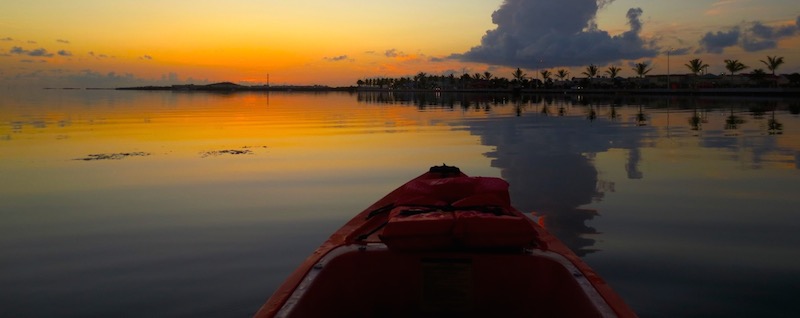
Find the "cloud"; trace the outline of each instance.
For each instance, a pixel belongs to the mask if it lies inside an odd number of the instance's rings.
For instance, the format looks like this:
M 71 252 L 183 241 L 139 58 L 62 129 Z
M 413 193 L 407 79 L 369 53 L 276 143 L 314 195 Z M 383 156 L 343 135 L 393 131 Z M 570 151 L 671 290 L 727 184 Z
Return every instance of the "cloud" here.
M 725 48 L 735 46 L 739 42 L 740 30 L 737 26 L 727 31 L 717 31 L 716 33 L 708 32 L 701 38 L 700 43 L 701 47 L 698 53 L 704 52 L 713 53 L 722 53 Z
M 324 57 L 325 60 L 333 62 L 348 60 L 349 60 L 348 56 L 346 55 L 339 55 L 341 56 L 329 57 Z
M 753 52 L 776 48 L 779 40 L 800 35 L 800 15 L 791 24 L 776 26 L 765 25 L 762 21 L 757 21 L 749 23 L 745 22 L 739 25 L 732 27 L 727 31 L 708 32 L 701 38 L 700 42 L 701 48 L 696 52 L 700 53 L 704 52 L 722 54 L 725 48 L 737 46 L 749 52 Z
M 154 58 L 150 55 L 146 55 L 148 54 L 141 56 L 140 55 L 139 59 L 144 60 L 151 60 Z
M 0 41 L 14 41 L 14 39 L 10 37 L 7 37 L 0 39 Z
M 398 57 L 405 57 L 408 55 L 403 52 L 396 50 L 398 49 L 391 48 L 393 49 L 386 50 L 384 54 L 387 57 L 393 58 Z
M 692 47 L 683 47 L 679 48 L 674 48 L 670 50 L 668 51 L 670 52 L 665 51 L 661 53 L 663 54 L 667 54 L 668 53 L 673 56 L 686 55 L 692 52 Z
M 72 53 L 69 51 L 64 50 L 60 50 L 56 53 L 60 56 L 72 56 Z
M 775 39 L 779 38 L 792 36 L 796 34 L 798 30 L 797 24 L 777 27 L 773 27 L 767 26 L 760 22 L 756 20 L 750 28 L 750 31 L 755 35 L 762 38 L 769 39 Z
M 93 57 L 100 59 L 101 58 L 109 58 L 110 56 L 109 56 L 105 54 L 98 54 L 93 51 L 89 51 L 88 54 Z M 111 58 L 113 58 L 113 56 L 111 56 Z
M 180 79 L 177 73 L 170 73 L 165 75 L 160 78 L 145 78 L 139 77 L 127 72 L 99 72 L 94 70 L 88 69 L 77 71 L 65 69 L 55 69 L 47 71 L 38 70 L 27 73 L 19 73 L 14 75 L 10 75 L 4 78 L 0 77 L 0 82 L 6 81 L 8 83 L 18 85 L 33 85 L 45 87 L 81 87 L 106 88 L 136 86 L 161 86 L 177 84 L 207 84 L 211 82 L 207 79 L 194 79 L 190 77 L 185 79 Z M 26 60 L 26 63 L 44 63 L 47 61 L 41 60 Z
M 763 40 L 746 37 L 741 40 L 741 47 L 746 51 L 751 52 L 755 52 L 770 49 L 777 48 L 777 41 L 773 40 Z M 711 52 L 714 53 L 723 53 L 721 52 Z
M 53 53 L 49 53 L 46 49 L 42 48 L 40 48 L 32 50 L 27 50 L 23 48 L 18 46 L 14 46 L 9 52 L 12 54 L 25 55 L 35 57 L 51 57 L 55 55 Z
M 70 44 L 70 41 L 63 39 L 56 39 L 57 42 L 66 44 Z
M 497 25 L 495 29 L 487 31 L 481 40 L 481 44 L 462 54 L 454 54 L 449 57 L 467 61 L 527 68 L 566 66 L 584 66 L 588 64 L 603 64 L 624 59 L 634 59 L 657 56 L 658 50 L 653 41 L 645 41 L 640 35 L 643 25 L 640 18 L 643 12 L 641 8 L 630 8 L 626 15 L 630 29 L 622 34 L 612 36 L 607 32 L 598 28 L 595 20 L 599 9 L 611 4 L 614 0 L 505 0 L 499 9 L 492 14 L 493 23 Z
M 46 57 L 51 57 L 55 55 L 52 53 L 47 52 L 47 50 L 43 48 L 37 48 L 39 49 L 35 49 L 29 52 L 28 53 L 29 56 Z

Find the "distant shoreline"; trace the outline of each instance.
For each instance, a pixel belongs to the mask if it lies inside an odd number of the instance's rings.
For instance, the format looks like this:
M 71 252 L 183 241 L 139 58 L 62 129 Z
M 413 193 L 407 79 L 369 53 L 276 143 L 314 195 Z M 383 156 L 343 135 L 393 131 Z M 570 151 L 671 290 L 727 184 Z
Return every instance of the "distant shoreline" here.
M 84 88 L 88 90 L 128 90 L 189 92 L 193 91 L 208 92 L 290 92 L 294 91 L 301 92 L 327 92 L 331 91 L 388 93 L 393 92 L 446 93 L 490 93 L 531 94 L 618 95 L 691 95 L 714 96 L 768 96 L 793 97 L 800 96 L 800 88 L 792 87 L 762 88 L 662 88 L 629 89 L 611 88 L 557 89 L 553 88 L 545 89 L 540 88 L 526 89 L 397 89 L 366 87 L 333 87 L 317 85 L 301 86 L 273 86 L 263 85 L 249 86 L 236 84 L 229 82 L 224 82 L 205 85 L 195 85 L 149 86 L 106 88 Z M 66 88 L 45 88 L 50 89 L 80 90 L 81 88 L 68 87 Z
M 229 82 L 222 82 L 205 85 L 197 85 L 193 84 L 183 85 L 161 86 L 120 87 L 114 89 L 119 90 L 139 90 L 162 91 L 209 91 L 222 92 L 245 91 L 321 91 L 344 90 L 350 90 L 350 87 L 340 88 L 334 88 L 326 86 L 315 85 L 303 86 L 279 86 L 259 85 L 251 86 L 241 85 Z
M 356 91 L 363 92 L 420 92 L 463 93 L 498 93 L 521 94 L 547 94 L 602 95 L 708 95 L 731 96 L 800 96 L 800 88 L 699 88 L 695 89 L 679 88 L 668 89 L 664 88 L 630 89 L 609 88 L 605 89 L 523 89 L 516 90 L 512 89 L 466 89 L 444 90 L 433 90 L 411 89 L 400 90 L 367 88 L 356 88 Z

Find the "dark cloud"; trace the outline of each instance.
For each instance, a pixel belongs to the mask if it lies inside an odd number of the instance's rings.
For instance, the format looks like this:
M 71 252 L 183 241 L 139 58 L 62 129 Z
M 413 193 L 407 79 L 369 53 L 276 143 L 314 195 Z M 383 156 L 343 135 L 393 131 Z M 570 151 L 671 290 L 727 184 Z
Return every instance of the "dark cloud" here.
M 32 50 L 27 50 L 21 47 L 15 46 L 9 51 L 9 52 L 13 54 L 24 55 L 35 57 L 51 57 L 55 55 L 53 53 L 49 53 L 46 49 L 42 48 L 40 48 Z
M 399 51 L 398 50 L 393 48 L 393 49 L 386 50 L 384 54 L 385 54 L 386 57 L 394 58 L 395 57 L 404 57 L 408 55 L 403 52 Z
M 746 51 L 751 52 L 755 52 L 770 49 L 777 48 L 777 41 L 773 40 L 763 40 L 746 37 L 741 40 L 741 47 Z M 711 52 L 714 53 L 722 53 L 720 52 Z
M 10 37 L 7 37 L 0 39 L 0 41 L 14 41 L 14 39 Z
M 105 54 L 98 54 L 93 51 L 89 51 L 88 54 L 93 57 L 100 59 L 101 58 L 109 58 L 109 56 Z
M 30 40 L 26 42 L 29 44 L 37 44 L 37 42 L 35 41 Z
M 52 53 L 47 52 L 47 50 L 43 48 L 37 48 L 39 49 L 35 49 L 29 52 L 28 53 L 29 56 L 46 57 L 51 57 L 55 55 Z
M 692 52 L 692 48 L 690 47 L 681 47 L 683 48 L 678 48 L 670 50 L 669 53 L 670 54 L 674 56 L 685 55 L 686 55 Z M 668 52 L 664 52 L 665 54 Z
M 139 58 L 139 59 L 146 60 L 151 60 L 154 58 L 150 55 L 144 55 L 140 57 Z
M 339 55 L 341 56 L 330 57 L 326 57 L 324 58 L 325 60 L 334 62 L 348 60 L 348 56 L 346 55 Z
M 598 27 L 595 21 L 598 10 L 610 4 L 614 0 L 505 0 L 499 9 L 492 14 L 493 23 L 497 25 L 495 29 L 487 31 L 481 40 L 481 44 L 462 54 L 454 54 L 450 57 L 468 61 L 527 68 L 566 66 L 583 66 L 589 64 L 603 64 L 624 59 L 634 59 L 657 56 L 658 50 L 653 42 L 646 41 L 639 36 L 643 25 L 640 18 L 643 12 L 640 8 L 630 8 L 626 15 L 630 29 L 622 34 L 613 36 Z
M 700 52 L 717 53 L 722 53 L 725 48 L 737 45 L 741 33 L 739 27 L 735 27 L 727 31 L 717 31 L 716 33 L 708 32 L 701 38 L 700 43 L 701 47 Z
M 63 39 L 56 39 L 57 42 L 66 44 L 70 44 L 70 41 Z
M 72 56 L 72 53 L 69 51 L 63 50 L 59 50 L 57 53 L 58 55 L 63 56 Z
M 795 25 L 772 26 L 766 25 L 760 21 L 756 21 L 751 23 L 743 23 L 742 25 L 733 27 L 727 31 L 708 32 L 700 41 L 701 48 L 696 52 L 700 53 L 704 52 L 720 54 L 728 47 L 738 46 L 746 51 L 751 52 L 777 48 L 779 40 L 800 35 L 800 15 L 794 20 Z
M 777 27 L 773 27 L 767 26 L 762 23 L 757 21 L 750 27 L 750 31 L 755 35 L 762 38 L 767 39 L 775 39 L 792 36 L 796 34 L 798 29 L 797 25 L 792 25 Z

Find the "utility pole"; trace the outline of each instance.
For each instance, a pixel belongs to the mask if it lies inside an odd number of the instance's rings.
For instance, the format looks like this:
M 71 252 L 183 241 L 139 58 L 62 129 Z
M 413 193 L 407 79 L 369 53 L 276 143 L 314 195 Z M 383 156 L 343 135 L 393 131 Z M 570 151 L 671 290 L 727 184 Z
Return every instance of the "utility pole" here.
M 672 48 L 670 47 L 667 52 L 667 88 L 670 89 L 671 89 L 670 75 L 670 55 Z

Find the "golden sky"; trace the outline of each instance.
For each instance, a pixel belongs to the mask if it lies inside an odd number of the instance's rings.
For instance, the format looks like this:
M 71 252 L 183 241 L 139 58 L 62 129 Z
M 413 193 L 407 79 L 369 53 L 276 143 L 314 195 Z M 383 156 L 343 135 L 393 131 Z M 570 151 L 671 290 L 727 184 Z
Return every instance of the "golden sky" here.
M 738 59 L 753 68 L 764 68 L 759 60 L 771 54 L 786 57 L 780 72 L 800 72 L 800 9 L 795 0 L 727 0 L 717 1 L 603 0 L 598 8 L 588 0 L 448 0 L 426 1 L 303 0 L 299 1 L 255 0 L 210 1 L 144 0 L 135 1 L 79 0 L 72 1 L 28 0 L 0 2 L 0 84 L 9 87 L 21 85 L 103 87 L 131 84 L 167 84 L 231 81 L 241 83 L 264 83 L 269 73 L 271 84 L 318 84 L 338 86 L 353 85 L 359 78 L 409 76 L 421 72 L 436 74 L 489 72 L 509 78 L 511 70 L 520 66 L 531 75 L 544 68 L 568 68 L 578 75 L 588 62 L 602 66 L 619 65 L 632 76 L 629 63 L 644 61 L 653 64 L 655 73 L 666 72 L 666 50 L 672 49 L 672 64 L 680 69 L 689 59 L 701 58 L 712 66 L 710 72 L 724 72 L 723 59 Z M 642 25 L 635 32 L 637 44 L 616 56 L 602 49 L 634 29 L 634 24 Z M 481 41 L 489 30 L 516 44 L 512 51 L 504 41 Z M 554 41 L 547 30 L 556 30 L 561 40 L 577 33 L 567 27 L 574 23 L 579 34 L 569 41 Z M 581 57 L 559 52 L 569 45 L 589 53 Z M 631 8 L 640 8 L 640 14 L 631 17 Z M 470 51 L 479 46 L 482 53 Z

